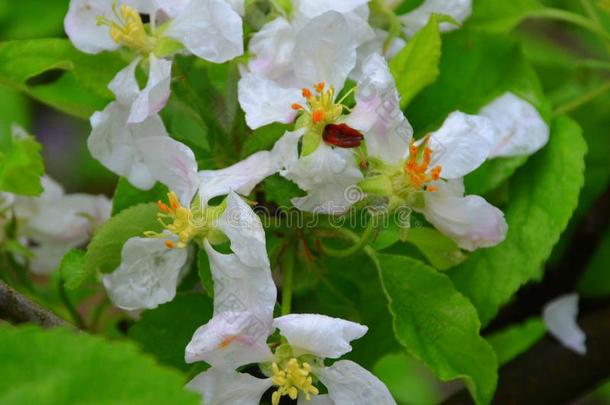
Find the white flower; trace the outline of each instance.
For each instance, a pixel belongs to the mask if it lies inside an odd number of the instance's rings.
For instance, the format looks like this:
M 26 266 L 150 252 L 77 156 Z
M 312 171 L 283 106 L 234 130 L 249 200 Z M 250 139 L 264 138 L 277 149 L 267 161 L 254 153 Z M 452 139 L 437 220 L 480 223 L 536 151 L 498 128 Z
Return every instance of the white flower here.
M 157 82 L 151 73 L 149 83 L 141 93 L 133 73 L 139 61 L 137 59 L 116 75 L 108 87 L 115 93 L 117 100 L 109 104 L 103 111 L 94 113 L 91 119 L 92 132 L 88 140 L 89 152 L 106 167 L 118 175 L 126 177 L 133 186 L 142 189 L 150 189 L 158 181 L 166 185 L 178 193 L 182 202 L 188 205 L 197 188 L 197 164 L 193 152 L 187 147 L 169 136 L 161 119 L 157 114 L 146 115 L 160 106 L 159 97 L 163 98 L 167 93 L 162 88 L 169 88 L 169 82 Z M 129 117 L 144 111 L 141 116 L 147 116 L 142 122 L 129 123 Z M 158 69 L 153 67 L 153 60 L 165 65 L 170 62 L 158 60 L 151 55 L 151 72 Z
M 584 333 L 577 323 L 579 296 L 575 293 L 561 296 L 546 304 L 543 310 L 543 319 L 549 333 L 558 340 L 567 348 L 581 355 L 585 355 L 587 350 L 585 345 L 586 337 Z
M 496 132 L 495 146 L 488 158 L 530 155 L 542 148 L 548 142 L 550 129 L 534 106 L 508 91 L 483 108 L 479 114 L 489 118 L 493 125 Z
M 426 25 L 429 19 L 432 14 L 440 14 L 452 17 L 457 23 L 462 24 L 472 13 L 472 0 L 425 0 L 421 6 L 401 16 L 400 19 L 404 26 L 404 31 L 409 38 Z M 450 31 L 460 27 L 451 23 L 442 23 L 439 28 L 443 32 Z
M 18 223 L 18 236 L 27 243 L 32 243 L 36 246 L 30 248 L 34 256 L 31 260 L 30 267 L 33 272 L 46 275 L 56 269 L 64 255 L 71 249 L 82 245 L 88 241 L 93 234 L 94 230 L 109 218 L 111 209 L 111 202 L 104 196 L 94 196 L 83 194 L 66 194 L 61 186 L 47 175 L 42 178 L 44 191 L 39 197 L 24 197 L 16 196 L 12 204 Z
M 260 220 L 248 205 L 235 193 L 227 191 L 228 195 L 226 203 L 216 207 L 205 206 L 207 202 L 196 199 L 191 208 L 182 207 L 175 194 L 170 193 L 169 206 L 159 202 L 161 212 L 159 217 L 167 225 L 163 234 L 147 233 L 147 238 L 131 238 L 123 247 L 121 265 L 111 274 L 104 276 L 104 284 L 112 301 L 119 307 L 126 310 L 151 309 L 174 298 L 178 284 L 189 264 L 188 258 L 190 246 L 196 243 L 207 251 L 212 269 L 219 263 L 229 263 L 235 272 L 242 271 L 265 276 L 263 269 L 270 272 L 266 248 L 264 231 Z M 215 252 L 211 246 L 225 242 L 228 239 L 233 254 L 225 255 Z
M 213 366 L 194 378 L 186 387 L 201 393 L 206 404 L 217 405 L 230 403 L 247 404 L 258 404 L 264 392 L 273 387 L 272 404 L 277 405 L 283 396 L 287 396 L 301 404 L 309 403 L 362 405 L 375 404 L 396 404 L 391 395 L 383 383 L 364 368 L 351 361 L 338 361 L 329 367 L 324 365 L 324 358 L 336 359 L 351 351 L 351 341 L 362 337 L 367 331 L 366 327 L 350 321 L 314 314 L 295 314 L 279 317 L 271 322 L 269 310 L 266 315 L 259 313 L 216 312 L 212 320 L 197 330 L 187 348 L 185 357 L 187 362 L 205 361 Z M 234 371 L 237 367 L 258 362 L 269 378 L 261 379 Z M 288 342 L 272 353 L 266 343 L 267 337 L 276 329 Z M 235 291 L 234 296 L 240 299 L 241 307 L 249 308 L 253 301 Z M 258 290 L 263 282 L 255 279 L 243 279 L 240 283 L 247 283 Z M 319 395 L 319 389 L 314 382 L 314 376 L 327 388 L 328 394 Z

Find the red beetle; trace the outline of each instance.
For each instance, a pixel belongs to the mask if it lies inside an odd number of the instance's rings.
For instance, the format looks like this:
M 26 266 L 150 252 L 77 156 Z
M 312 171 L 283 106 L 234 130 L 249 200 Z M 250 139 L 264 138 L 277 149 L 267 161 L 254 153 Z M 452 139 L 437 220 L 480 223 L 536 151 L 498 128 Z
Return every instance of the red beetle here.
M 354 148 L 359 147 L 364 139 L 362 133 L 345 124 L 329 124 L 324 128 L 323 135 L 324 141 L 334 146 L 342 148 Z

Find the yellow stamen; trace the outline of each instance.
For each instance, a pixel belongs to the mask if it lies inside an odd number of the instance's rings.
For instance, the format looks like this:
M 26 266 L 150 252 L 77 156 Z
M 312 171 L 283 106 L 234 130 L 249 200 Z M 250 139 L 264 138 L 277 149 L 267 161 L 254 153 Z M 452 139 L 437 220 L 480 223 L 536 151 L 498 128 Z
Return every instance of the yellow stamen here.
M 97 25 L 104 25 L 109 27 L 110 31 L 110 37 L 118 44 L 146 53 L 151 52 L 154 46 L 154 39 L 147 34 L 144 24 L 137 10 L 127 5 L 121 5 L 117 13 L 117 3 L 113 3 L 113 10 L 118 22 L 114 21 L 102 16 L 97 18 Z
M 305 107 L 299 103 L 292 104 L 292 109 L 303 111 L 311 120 L 311 124 L 321 131 L 326 124 L 336 122 L 342 115 L 345 107 L 342 105 L 341 101 L 335 102 L 335 91 L 332 85 L 325 90 L 326 86 L 325 83 L 318 83 L 313 86 L 317 94 L 314 96 L 313 92 L 307 88 L 302 88 L 302 94 L 307 103 Z
M 300 391 L 304 394 L 306 400 L 310 400 L 312 395 L 316 395 L 320 392 L 313 384 L 311 373 L 311 367 L 307 362 L 300 363 L 295 357 L 286 362 L 283 368 L 280 368 L 278 364 L 274 362 L 272 365 L 273 374 L 271 378 L 274 385 L 279 388 L 272 394 L 272 405 L 278 405 L 283 396 L 288 396 L 293 400 L 297 400 Z

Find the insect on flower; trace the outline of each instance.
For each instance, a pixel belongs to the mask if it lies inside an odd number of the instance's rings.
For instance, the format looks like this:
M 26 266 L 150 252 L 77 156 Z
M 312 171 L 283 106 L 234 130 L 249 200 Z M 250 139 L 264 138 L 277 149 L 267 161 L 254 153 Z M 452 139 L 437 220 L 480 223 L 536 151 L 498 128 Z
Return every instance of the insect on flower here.
M 328 124 L 324 129 L 323 134 L 323 138 L 325 142 L 334 146 L 342 148 L 356 148 L 360 146 L 364 139 L 364 137 L 362 133 L 346 124 Z

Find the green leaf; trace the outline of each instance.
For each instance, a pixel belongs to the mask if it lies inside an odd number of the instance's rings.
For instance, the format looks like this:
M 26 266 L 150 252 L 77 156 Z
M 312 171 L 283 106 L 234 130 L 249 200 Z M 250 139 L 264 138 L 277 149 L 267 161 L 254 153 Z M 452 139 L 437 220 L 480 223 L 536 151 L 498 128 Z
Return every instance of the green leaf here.
M 498 158 L 487 161 L 477 169 L 466 176 L 464 181 L 467 194 L 484 195 L 494 190 L 511 177 L 519 167 L 523 166 L 527 162 L 528 156 L 518 156 L 520 157 L 502 158 Z
M 199 278 L 204 289 L 207 295 L 212 298 L 214 295 L 214 287 L 212 275 L 208 257 L 205 251 L 200 248 L 197 253 L 197 267 Z
M 112 214 L 115 215 L 119 213 L 125 209 L 135 205 L 143 203 L 156 202 L 160 200 L 165 201 L 169 191 L 166 186 L 159 183 L 156 184 L 152 189 L 145 191 L 138 189 L 131 185 L 127 179 L 121 177 L 118 182 L 113 198 Z
M 441 38 L 439 30 L 439 24 L 443 19 L 434 14 L 429 20 L 427 25 L 413 36 L 406 47 L 390 61 L 390 69 L 396 81 L 397 88 L 400 95 L 400 100 L 401 108 L 406 107 L 417 94 L 424 88 L 434 82 L 439 74 L 439 63 L 441 55 Z
M 143 236 L 144 232 L 148 231 L 161 232 L 162 226 L 157 220 L 158 206 L 155 203 L 139 204 L 126 209 L 113 217 L 100 228 L 92 240 L 87 248 L 87 252 L 85 256 L 85 274 L 92 274 L 99 270 L 104 273 L 109 273 L 115 270 L 120 264 L 122 247 L 127 240 L 132 237 Z
M 9 149 L 12 143 L 12 126 L 16 124 L 24 128 L 30 128 L 30 117 L 28 109 L 28 101 L 26 97 L 18 92 L 5 87 L 0 86 L 0 104 L 2 107 L 0 110 L 0 151 L 5 151 Z
M 610 295 L 610 232 L 607 232 L 598 248 L 596 253 L 591 260 L 578 285 L 578 291 L 585 296 L 589 296 L 594 297 Z
M 407 257 L 381 254 L 379 258 L 379 268 L 385 292 L 389 301 L 389 308 L 394 320 L 394 330 L 397 338 L 411 356 L 422 361 L 443 381 L 459 378 L 463 378 L 476 403 L 481 404 L 491 403 L 497 380 L 497 362 L 495 354 L 490 345 L 479 335 L 480 323 L 475 309 L 469 301 L 455 289 L 449 278 L 430 267 L 422 263 Z
M 68 7 L 68 3 L 51 1 L 2 1 L 0 8 L 0 38 L 7 39 L 25 39 L 51 37 L 60 36 L 63 32 L 63 19 L 67 12 Z
M 532 157 L 524 167 L 518 171 L 510 186 L 511 201 L 505 213 L 509 228 L 506 240 L 497 247 L 479 250 L 473 254 L 469 260 L 448 272 L 459 290 L 469 297 L 479 312 L 483 324 L 487 323 L 494 317 L 501 305 L 505 304 L 521 285 L 542 275 L 544 262 L 548 259 L 552 249 L 559 239 L 577 205 L 579 193 L 584 181 L 584 158 L 586 147 L 579 126 L 568 117 L 560 117 L 553 122 L 549 144 L 541 151 Z
M 455 266 L 462 262 L 467 258 L 454 241 L 432 228 L 417 227 L 409 229 L 407 236 L 407 241 L 417 247 L 419 251 L 423 254 L 433 267 L 440 270 L 445 270 Z
M 85 271 L 85 251 L 78 249 L 72 249 L 64 256 L 59 266 L 59 271 L 63 282 L 66 288 L 72 290 L 78 288 L 85 281 L 87 274 Z
M 488 341 L 495 350 L 498 360 L 499 365 L 503 365 L 509 362 L 519 355 L 523 353 L 545 336 L 546 332 L 546 328 L 543 321 L 539 318 L 532 318 L 519 325 L 515 325 L 486 337 Z
M 276 141 L 280 139 L 287 129 L 286 125 L 280 124 L 271 124 L 258 129 L 246 138 L 242 146 L 241 157 L 245 158 L 256 152 L 263 150 L 271 150 L 273 147 Z
M 161 367 L 149 357 L 143 354 L 130 343 L 111 343 L 100 338 L 63 329 L 44 330 L 30 326 L 18 328 L 0 325 L 0 376 L 0 404 L 19 404 L 116 403 L 145 404 L 162 403 L 199 404 L 201 400 L 198 395 L 184 389 L 185 378 L 177 372 Z
M 198 293 L 177 294 L 174 300 L 155 309 L 143 312 L 141 319 L 128 330 L 128 337 L 138 343 L 142 350 L 154 356 L 161 364 L 173 367 L 183 371 L 188 371 L 192 367 L 184 362 L 185 348 L 191 339 L 196 329 L 206 323 L 212 317 L 213 305 L 210 299 Z
M 537 0 L 514 0 L 508 1 L 486 0 L 478 0 L 474 5 L 473 14 L 468 22 L 468 26 L 477 29 L 493 32 L 502 33 L 510 31 L 531 14 L 544 8 Z
M 33 136 L 28 135 L 20 128 L 13 128 L 12 144 L 8 150 L 0 151 L 0 191 L 6 191 L 21 195 L 34 196 L 41 194 L 43 190 L 41 182 L 41 178 L 44 173 L 44 166 L 41 154 L 42 147 Z
M 0 83 L 26 93 L 39 101 L 69 114 L 88 119 L 93 112 L 101 109 L 113 98 L 107 86 L 114 76 L 125 64 L 116 53 L 103 53 L 96 55 L 83 54 L 75 49 L 67 39 L 40 39 L 36 40 L 8 41 L 0 44 Z

